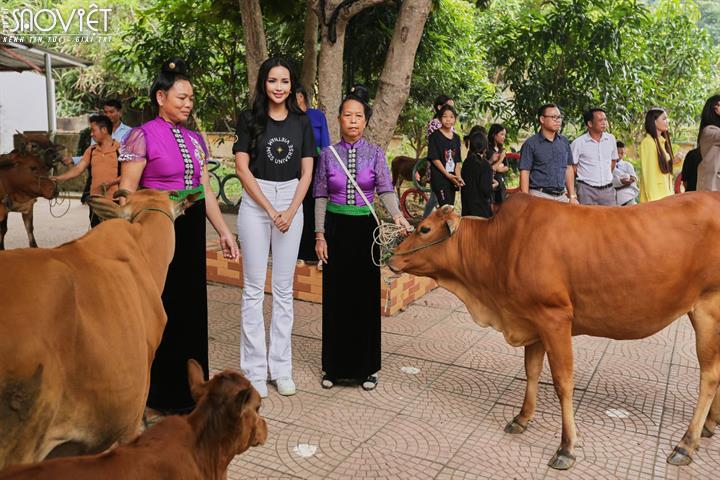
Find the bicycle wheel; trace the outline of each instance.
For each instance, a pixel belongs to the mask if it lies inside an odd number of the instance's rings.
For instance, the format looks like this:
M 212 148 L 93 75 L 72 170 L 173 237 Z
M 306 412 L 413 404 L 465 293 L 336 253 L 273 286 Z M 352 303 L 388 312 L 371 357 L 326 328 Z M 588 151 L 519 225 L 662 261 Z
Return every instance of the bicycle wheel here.
M 403 215 L 409 220 L 417 220 L 422 219 L 425 207 L 428 200 L 428 195 L 424 192 L 415 188 L 410 188 L 403 193 L 400 200 L 400 205 Z
M 232 206 L 238 206 L 241 199 L 243 190 L 241 182 L 237 174 L 229 174 L 222 179 L 220 190 L 220 195 L 225 203 Z
M 221 188 L 221 182 L 217 174 L 212 171 L 208 171 L 209 183 L 215 198 L 220 198 Z
M 422 158 L 417 161 L 413 167 L 412 175 L 412 179 L 414 187 L 421 192 L 428 193 L 431 191 L 429 183 L 429 178 L 427 178 L 427 171 L 428 163 L 426 158 Z

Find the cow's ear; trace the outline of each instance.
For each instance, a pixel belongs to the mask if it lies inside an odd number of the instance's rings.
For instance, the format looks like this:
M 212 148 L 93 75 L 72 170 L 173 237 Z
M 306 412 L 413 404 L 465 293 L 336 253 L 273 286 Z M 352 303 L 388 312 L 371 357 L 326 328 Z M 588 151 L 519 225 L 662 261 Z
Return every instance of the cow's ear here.
M 196 201 L 202 197 L 203 192 L 197 192 L 187 196 L 182 199 L 175 201 L 174 212 L 176 218 L 183 214 L 186 209 L 193 205 Z M 169 195 L 171 199 L 177 196 L 177 192 L 170 192 Z
M 235 407 L 237 412 L 242 412 L 244 409 L 247 402 L 249 398 L 253 387 L 250 387 L 239 392 L 235 399 Z
M 130 215 L 127 207 L 121 207 L 114 202 L 102 196 L 92 195 L 88 201 L 88 203 L 91 207 L 94 214 L 105 220 L 117 218 L 121 218 L 130 221 Z
M 189 359 L 187 363 L 189 387 L 190 386 L 191 395 L 196 402 L 207 392 L 207 383 L 205 382 L 204 371 L 198 362 L 193 359 Z
M 444 220 L 451 235 L 455 233 L 459 224 L 460 220 L 460 216 L 454 210 L 453 206 L 449 205 L 444 205 L 440 210 L 440 214 L 442 219 Z

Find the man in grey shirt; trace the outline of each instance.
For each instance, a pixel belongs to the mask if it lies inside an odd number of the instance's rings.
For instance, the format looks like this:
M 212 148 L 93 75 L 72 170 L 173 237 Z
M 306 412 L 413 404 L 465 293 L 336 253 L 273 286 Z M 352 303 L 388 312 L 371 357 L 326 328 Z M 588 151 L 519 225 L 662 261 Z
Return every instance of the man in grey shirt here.
M 538 118 L 540 125 L 540 131 L 526 140 L 521 149 L 521 156 L 519 164 L 520 176 L 520 190 L 525 193 L 561 202 L 577 204 L 577 196 L 575 195 L 573 161 L 568 139 L 559 133 L 563 118 L 556 104 L 547 104 L 540 107 L 538 111 Z
M 608 124 L 605 111 L 600 108 L 593 108 L 583 113 L 583 117 L 587 128 L 587 132 L 574 140 L 571 145 L 573 161 L 576 166 L 578 183 L 577 190 L 579 202 L 586 205 L 601 205 L 612 206 L 616 204 L 615 193 L 613 186 L 613 172 L 618 156 L 616 145 L 616 139 L 606 131 Z

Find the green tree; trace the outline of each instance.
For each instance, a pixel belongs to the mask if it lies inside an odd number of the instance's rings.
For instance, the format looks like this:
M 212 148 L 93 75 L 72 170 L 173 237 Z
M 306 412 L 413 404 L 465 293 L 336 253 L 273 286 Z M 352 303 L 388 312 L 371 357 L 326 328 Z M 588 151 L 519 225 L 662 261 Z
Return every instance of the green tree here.
M 196 102 L 195 111 L 198 118 L 205 121 L 203 127 L 232 129 L 242 108 L 247 90 L 244 50 L 242 39 L 242 29 L 236 2 L 229 0 L 166 0 L 154 2 L 150 7 L 138 12 L 136 21 L 122 37 L 122 43 L 108 55 L 106 68 L 124 75 L 145 77 L 145 92 L 162 62 L 176 56 L 186 59 L 195 90 Z M 135 106 L 141 106 L 149 102 L 146 94 L 136 100 Z
M 570 120 L 582 129 L 581 112 L 592 106 L 602 106 L 607 109 L 614 131 L 627 135 L 637 131 L 639 120 L 650 106 L 660 105 L 668 109 L 673 117 L 685 123 L 690 122 L 697 114 L 713 73 L 712 60 L 715 53 L 707 32 L 698 25 L 699 13 L 694 3 L 674 0 L 663 0 L 650 7 L 634 0 L 550 0 L 503 11 L 496 1 L 488 11 L 494 12 L 486 30 L 490 61 L 499 69 L 498 81 L 505 97 L 493 106 L 513 115 L 507 121 L 518 127 L 529 127 L 535 123 L 535 109 L 542 103 L 551 102 L 559 103 Z

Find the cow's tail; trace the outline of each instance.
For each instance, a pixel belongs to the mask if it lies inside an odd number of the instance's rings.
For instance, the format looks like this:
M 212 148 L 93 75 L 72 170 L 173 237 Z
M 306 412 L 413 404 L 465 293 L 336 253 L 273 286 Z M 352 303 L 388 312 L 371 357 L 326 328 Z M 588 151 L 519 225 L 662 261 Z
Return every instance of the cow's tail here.
M 34 372 L 30 377 L 18 378 L 7 376 L 0 378 L 0 470 L 8 465 L 25 461 L 29 453 L 35 450 L 45 433 L 49 419 L 49 413 L 43 415 L 39 410 L 39 401 L 43 380 L 43 365 L 39 364 Z

